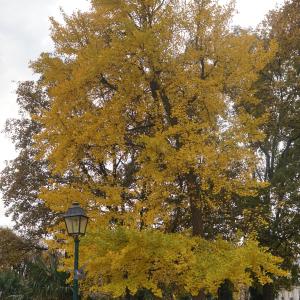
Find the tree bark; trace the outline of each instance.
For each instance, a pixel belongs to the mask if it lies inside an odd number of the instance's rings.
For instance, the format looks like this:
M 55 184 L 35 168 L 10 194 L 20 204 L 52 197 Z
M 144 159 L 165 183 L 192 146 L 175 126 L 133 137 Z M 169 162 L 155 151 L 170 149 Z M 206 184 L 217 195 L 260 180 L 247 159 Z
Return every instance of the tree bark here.
M 192 300 L 205 300 L 206 298 L 205 294 L 203 290 L 200 290 L 199 294 L 196 296 L 192 296 Z
M 197 175 L 195 175 L 191 170 L 188 175 L 187 182 L 190 205 L 191 213 L 191 218 L 192 232 L 193 236 L 199 236 L 204 237 L 203 214 L 202 204 L 200 201 L 200 191 L 199 186 L 197 182 Z
M 202 210 L 199 204 L 193 199 L 191 199 L 191 204 L 190 202 L 191 210 L 191 214 L 192 232 L 193 236 L 199 236 L 203 237 L 204 235 L 203 221 L 203 217 Z
M 274 288 L 272 284 L 268 284 L 263 286 L 263 300 L 273 300 L 275 299 Z
M 202 206 L 200 200 L 200 191 L 199 186 L 197 182 L 197 175 L 190 171 L 187 178 L 187 182 L 189 198 L 190 203 L 191 215 L 192 234 L 193 236 L 197 236 L 204 237 L 203 211 Z M 197 296 L 192 296 L 192 300 L 205 300 L 206 297 L 203 289 L 202 288 Z

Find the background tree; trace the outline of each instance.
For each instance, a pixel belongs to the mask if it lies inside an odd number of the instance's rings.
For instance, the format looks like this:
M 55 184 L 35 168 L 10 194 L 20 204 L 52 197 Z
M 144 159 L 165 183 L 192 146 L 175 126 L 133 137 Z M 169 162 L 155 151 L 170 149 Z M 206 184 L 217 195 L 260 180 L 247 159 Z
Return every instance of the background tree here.
M 61 255 L 54 253 L 47 252 L 38 245 L 33 244 L 30 240 L 25 240 L 17 235 L 10 229 L 0 228 L 0 299 L 4 299 L 37 300 L 41 299 L 50 300 L 64 300 L 71 299 L 72 294 L 71 289 L 67 282 L 70 273 L 59 271 L 59 259 Z
M 268 43 L 275 39 L 279 45 L 275 56 L 263 70 L 258 83 L 258 90 L 257 95 L 262 100 L 255 113 L 267 113 L 269 117 L 263 128 L 265 135 L 264 140 L 257 143 L 257 148 L 262 158 L 261 162 L 257 167 L 257 175 L 260 180 L 269 181 L 270 185 L 255 202 L 260 209 L 261 218 L 265 220 L 265 226 L 257 229 L 261 243 L 269 247 L 274 254 L 284 258 L 284 266 L 289 269 L 293 275 L 290 281 L 277 280 L 275 286 L 269 285 L 262 289 L 262 299 L 274 299 L 274 292 L 280 287 L 287 287 L 298 284 L 299 268 L 298 264 L 299 252 L 299 229 L 300 223 L 299 196 L 300 142 L 300 62 L 299 58 L 300 44 L 300 4 L 299 0 L 285 1 L 283 6 L 277 10 L 270 12 L 262 26 L 260 33 L 262 38 Z
M 25 261 L 29 254 L 29 253 L 33 248 L 31 244 L 27 241 L 18 236 L 11 230 L 7 228 L 0 228 L 0 270 L 4 270 L 13 268 L 17 268 L 19 266 Z
M 46 207 L 42 199 L 38 196 L 40 188 L 46 184 L 50 176 L 47 160 L 37 160 L 34 158 L 37 152 L 34 148 L 34 135 L 41 131 L 41 124 L 31 118 L 32 114 L 39 115 L 43 109 L 50 105 L 46 93 L 40 88 L 38 84 L 30 81 L 20 82 L 17 91 L 17 103 L 19 107 L 19 114 L 20 118 L 8 120 L 6 124 L 5 132 L 10 136 L 15 145 L 18 155 L 15 159 L 7 163 L 7 165 L 2 171 L 0 177 L 0 188 L 2 192 L 2 198 L 7 209 L 6 213 L 12 216 L 14 223 L 14 229 L 28 237 L 38 239 L 44 235 L 48 229 L 55 221 L 55 213 Z

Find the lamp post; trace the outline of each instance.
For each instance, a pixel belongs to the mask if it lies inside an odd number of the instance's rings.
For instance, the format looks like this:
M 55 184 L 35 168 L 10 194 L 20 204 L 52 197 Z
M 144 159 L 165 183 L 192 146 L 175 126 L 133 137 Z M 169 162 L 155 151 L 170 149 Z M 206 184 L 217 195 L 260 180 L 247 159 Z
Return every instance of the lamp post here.
M 84 211 L 80 206 L 79 203 L 73 203 L 72 205 L 64 215 L 64 219 L 66 226 L 68 234 L 74 238 L 74 269 L 73 292 L 73 300 L 78 300 L 78 272 L 79 250 L 79 237 L 85 235 L 88 219 Z

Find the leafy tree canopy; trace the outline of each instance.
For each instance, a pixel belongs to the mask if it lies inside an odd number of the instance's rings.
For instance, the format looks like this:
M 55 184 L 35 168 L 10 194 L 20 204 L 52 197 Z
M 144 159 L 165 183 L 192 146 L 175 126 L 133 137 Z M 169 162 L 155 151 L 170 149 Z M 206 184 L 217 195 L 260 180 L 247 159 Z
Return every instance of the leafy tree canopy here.
M 254 34 L 243 30 L 231 30 L 228 25 L 233 11 L 233 5 L 221 6 L 210 0 L 194 1 L 152 0 L 94 0 L 90 11 L 64 15 L 64 25 L 52 19 L 52 37 L 55 48 L 54 53 L 43 53 L 31 66 L 40 76 L 36 89 L 41 97 L 35 97 L 39 103 L 30 110 L 25 107 L 30 116 L 30 125 L 35 124 L 39 129 L 30 131 L 29 148 L 32 152 L 30 159 L 40 165 L 26 173 L 31 174 L 34 169 L 48 174 L 33 184 L 34 198 L 25 193 L 15 208 L 19 208 L 24 199 L 26 204 L 42 203 L 42 208 L 60 215 L 75 200 L 81 203 L 90 216 L 88 243 L 81 261 L 90 270 L 85 289 L 91 290 L 106 289 L 117 295 L 135 291 L 139 288 L 147 288 L 161 296 L 168 286 L 194 295 L 194 299 L 203 299 L 204 290 L 214 292 L 226 278 L 237 284 L 250 284 L 253 275 L 264 283 L 270 280 L 269 274 L 285 275 L 277 266 L 280 261 L 251 239 L 244 243 L 237 244 L 237 222 L 250 227 L 247 211 L 236 209 L 241 198 L 252 201 L 260 189 L 266 187 L 266 183 L 253 177 L 258 163 L 255 145 L 264 141 L 263 126 L 268 118 L 265 110 L 254 112 L 260 105 L 255 84 L 259 74 L 272 58 L 275 50 L 273 42 L 265 43 Z M 62 223 L 48 230 L 59 242 L 66 237 Z M 15 174 L 15 166 L 11 166 L 11 172 Z M 220 264 L 209 264 L 215 260 Z

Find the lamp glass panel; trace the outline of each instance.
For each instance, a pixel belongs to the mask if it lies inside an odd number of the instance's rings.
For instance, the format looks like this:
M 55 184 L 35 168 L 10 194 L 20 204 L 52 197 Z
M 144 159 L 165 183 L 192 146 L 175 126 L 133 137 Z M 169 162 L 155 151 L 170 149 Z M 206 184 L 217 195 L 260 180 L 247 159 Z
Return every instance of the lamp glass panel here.
M 84 216 L 81 216 L 80 221 L 80 234 L 85 234 L 86 230 L 87 222 L 88 222 L 88 218 Z
M 76 216 L 72 217 L 69 217 L 65 218 L 66 225 L 67 227 L 68 233 L 72 235 L 73 234 L 78 234 L 79 232 L 79 223 L 80 217 Z
M 68 234 L 73 234 L 73 229 L 72 222 L 71 218 L 65 218 L 65 222 L 67 229 Z
M 73 228 L 74 234 L 75 234 L 79 233 L 80 217 L 74 217 L 72 218 L 73 220 Z

